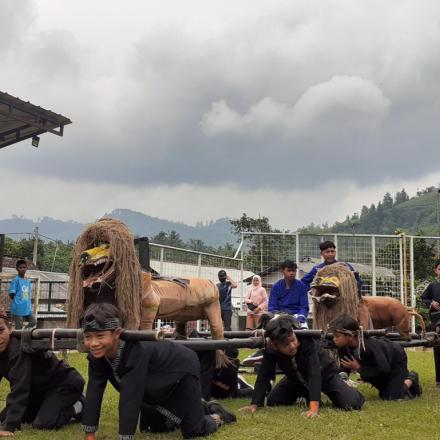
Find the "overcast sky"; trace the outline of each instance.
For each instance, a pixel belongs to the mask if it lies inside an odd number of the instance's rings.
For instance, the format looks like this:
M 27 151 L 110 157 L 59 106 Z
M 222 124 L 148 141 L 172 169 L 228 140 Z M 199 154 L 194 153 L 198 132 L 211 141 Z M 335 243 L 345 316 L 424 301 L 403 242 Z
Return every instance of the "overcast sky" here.
M 1 0 L 0 29 L 0 90 L 72 118 L 63 138 L 42 134 L 38 150 L 27 141 L 0 150 L 0 219 L 15 214 L 33 218 L 47 216 L 88 222 L 114 208 L 129 208 L 155 216 L 191 223 L 222 217 L 238 217 L 243 211 L 252 216 L 267 215 L 275 226 L 292 230 L 305 224 L 337 221 L 382 197 L 385 191 L 394 193 L 404 187 L 412 196 L 417 189 L 440 183 L 439 155 L 440 99 L 440 1 L 273 1 L 201 1 L 26 0 Z

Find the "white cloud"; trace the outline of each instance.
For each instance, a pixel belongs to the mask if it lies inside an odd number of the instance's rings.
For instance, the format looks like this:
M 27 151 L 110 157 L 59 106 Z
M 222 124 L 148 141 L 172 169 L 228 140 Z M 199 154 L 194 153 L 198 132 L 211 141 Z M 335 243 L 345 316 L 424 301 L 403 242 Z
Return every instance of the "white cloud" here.
M 213 103 L 210 110 L 202 116 L 200 124 L 203 132 L 208 136 L 217 136 L 230 133 L 245 133 L 251 136 L 259 136 L 263 134 L 272 136 L 276 133 L 289 137 L 304 135 L 313 137 L 317 134 L 321 137 L 326 136 L 331 132 L 337 136 L 339 132 L 347 129 L 363 132 L 371 132 L 376 130 L 388 115 L 391 103 L 375 83 L 357 76 L 334 76 L 329 81 L 317 84 L 308 88 L 292 106 L 278 102 L 273 97 L 265 97 L 242 114 L 232 108 L 223 100 Z M 326 138 L 326 143 L 334 140 Z

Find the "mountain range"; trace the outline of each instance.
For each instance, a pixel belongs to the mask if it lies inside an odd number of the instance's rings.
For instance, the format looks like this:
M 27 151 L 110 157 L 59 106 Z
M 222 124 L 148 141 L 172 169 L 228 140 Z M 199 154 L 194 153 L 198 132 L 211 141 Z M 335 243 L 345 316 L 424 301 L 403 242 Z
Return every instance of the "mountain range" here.
M 162 231 L 168 232 L 175 230 L 185 242 L 191 239 L 198 239 L 203 240 L 205 244 L 212 246 L 219 246 L 228 243 L 234 243 L 236 239 L 231 232 L 231 228 L 228 218 L 223 218 L 205 223 L 199 223 L 194 226 L 150 216 L 128 209 L 116 209 L 109 213 L 107 213 L 102 217 L 110 217 L 118 219 L 124 222 L 135 235 L 152 237 Z M 22 233 L 29 233 L 33 231 L 35 227 L 39 227 L 39 233 L 48 237 L 66 242 L 75 240 L 85 225 L 79 222 L 58 220 L 50 217 L 44 217 L 35 221 L 18 216 L 14 216 L 8 219 L 0 220 L 0 232 L 8 234 L 20 234 L 15 236 L 19 238 Z

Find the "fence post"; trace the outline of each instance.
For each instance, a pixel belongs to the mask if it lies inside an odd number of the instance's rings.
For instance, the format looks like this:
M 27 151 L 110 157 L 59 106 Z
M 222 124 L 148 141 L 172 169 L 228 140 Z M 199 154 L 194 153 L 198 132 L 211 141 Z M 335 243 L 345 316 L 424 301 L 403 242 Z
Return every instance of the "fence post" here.
M 334 243 L 336 247 L 336 251 L 335 256 L 336 260 L 338 257 L 338 235 L 336 234 L 334 234 Z
M 163 269 L 164 253 L 164 249 L 165 248 L 161 247 L 160 252 L 160 264 L 159 269 L 160 275 L 163 275 Z
M 403 256 L 403 242 L 402 235 L 400 235 L 399 238 L 399 253 L 400 273 L 400 299 L 402 303 L 406 306 L 404 302 L 404 283 Z
M 371 238 L 371 245 L 372 247 L 371 251 L 372 259 L 371 265 L 372 263 L 372 296 L 376 296 L 377 294 L 376 279 L 376 243 L 374 234 Z
M 54 284 L 50 281 L 49 282 L 48 302 L 48 312 L 51 312 L 52 294 L 52 284 Z
M 201 278 L 201 270 L 202 258 L 202 254 L 199 253 L 198 258 L 198 278 Z
M 295 254 L 296 262 L 298 265 L 300 258 L 300 250 L 299 243 L 300 235 L 298 232 L 294 235 L 296 235 L 295 246 Z
M 416 307 L 415 283 L 414 262 L 414 238 L 412 235 L 410 238 L 410 287 L 411 303 L 411 307 L 414 308 Z M 415 332 L 415 318 L 413 315 L 411 319 L 411 324 L 412 332 Z
M 241 280 L 240 287 L 240 310 L 243 311 L 243 307 L 244 289 L 244 280 L 243 282 L 244 276 L 244 267 L 243 269 L 244 259 L 243 261 L 244 256 L 243 247 L 241 249 L 241 254 L 240 271 L 241 275 L 240 276 Z

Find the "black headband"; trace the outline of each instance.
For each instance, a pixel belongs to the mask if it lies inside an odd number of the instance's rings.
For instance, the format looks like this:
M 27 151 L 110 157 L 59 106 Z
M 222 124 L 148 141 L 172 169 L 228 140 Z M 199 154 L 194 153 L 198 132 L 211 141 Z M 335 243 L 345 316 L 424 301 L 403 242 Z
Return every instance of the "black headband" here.
M 104 324 L 98 323 L 95 318 L 88 321 L 84 320 L 83 325 L 83 331 L 86 332 L 91 332 L 110 331 L 114 330 L 120 327 L 120 323 L 118 318 L 110 318 L 106 320 L 105 320 Z

